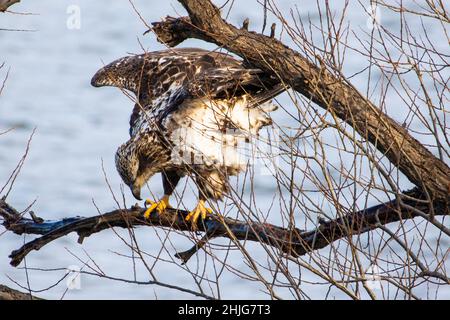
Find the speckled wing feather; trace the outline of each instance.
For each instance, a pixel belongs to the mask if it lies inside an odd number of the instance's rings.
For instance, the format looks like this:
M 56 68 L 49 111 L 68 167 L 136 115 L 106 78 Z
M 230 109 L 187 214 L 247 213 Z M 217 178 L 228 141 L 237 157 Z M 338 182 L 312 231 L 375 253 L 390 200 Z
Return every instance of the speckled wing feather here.
M 130 121 L 130 139 L 119 148 L 116 154 L 116 166 L 124 182 L 131 187 L 135 197 L 139 198 L 140 188 L 152 175 L 158 172 L 171 172 L 176 179 L 187 174 L 195 174 L 200 197 L 219 199 L 228 192 L 227 176 L 236 174 L 245 169 L 247 162 L 239 153 L 239 145 L 258 133 L 261 127 L 271 124 L 271 117 L 267 114 L 277 108 L 269 100 L 284 90 L 283 86 L 257 69 L 247 69 L 243 62 L 235 59 L 230 55 L 198 49 L 172 49 L 121 58 L 99 70 L 92 79 L 92 86 L 114 86 L 133 92 L 136 96 L 136 102 Z
M 185 48 L 187 49 L 175 49 L 130 56 L 119 59 L 109 64 L 97 72 L 92 79 L 91 83 L 95 86 L 113 86 L 132 91 L 138 97 L 130 119 L 130 134 L 134 135 L 139 131 L 144 123 L 150 119 L 159 121 L 172 112 L 176 110 L 177 106 L 186 99 L 191 98 L 206 97 L 210 99 L 227 98 L 241 94 L 248 90 L 255 92 L 265 90 L 267 85 L 272 85 L 273 80 L 260 78 L 258 69 L 247 69 L 241 61 L 235 59 L 229 55 L 217 52 L 211 52 L 199 49 Z

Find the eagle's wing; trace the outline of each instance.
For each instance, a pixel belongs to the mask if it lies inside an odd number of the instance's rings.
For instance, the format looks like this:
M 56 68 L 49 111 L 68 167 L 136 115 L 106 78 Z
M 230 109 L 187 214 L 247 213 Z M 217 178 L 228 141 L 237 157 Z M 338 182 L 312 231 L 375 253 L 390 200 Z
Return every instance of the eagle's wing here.
M 229 55 L 217 52 L 211 52 L 199 49 L 185 48 L 160 51 L 126 57 L 116 60 L 98 71 L 91 80 L 93 86 L 114 86 L 131 91 L 136 94 L 137 100 L 130 119 L 130 134 L 134 135 L 141 129 L 143 124 L 150 120 L 159 122 L 178 108 L 185 99 L 204 97 L 209 99 L 228 98 L 241 95 L 248 91 L 256 93 L 272 88 L 276 82 L 272 79 L 261 77 L 260 70 L 245 68 L 243 62 L 235 59 Z
M 117 166 L 122 178 L 128 175 L 122 168 L 130 168 L 129 152 L 124 152 L 128 147 L 139 148 L 138 152 L 143 156 L 143 171 L 152 173 L 172 169 L 177 180 L 180 173 L 184 174 L 189 164 L 195 174 L 202 197 L 219 199 L 227 190 L 227 175 L 235 175 L 245 167 L 246 159 L 240 155 L 238 146 L 242 140 L 255 133 L 263 126 L 272 123 L 268 113 L 277 108 L 269 100 L 285 89 L 277 79 L 270 78 L 259 70 L 247 68 L 242 61 L 236 60 L 230 55 L 197 49 L 174 49 L 127 57 L 117 60 L 101 69 L 93 76 L 91 83 L 95 86 L 114 86 L 133 92 L 137 99 L 130 121 L 130 140 L 119 149 Z M 154 139 L 141 138 L 153 133 Z

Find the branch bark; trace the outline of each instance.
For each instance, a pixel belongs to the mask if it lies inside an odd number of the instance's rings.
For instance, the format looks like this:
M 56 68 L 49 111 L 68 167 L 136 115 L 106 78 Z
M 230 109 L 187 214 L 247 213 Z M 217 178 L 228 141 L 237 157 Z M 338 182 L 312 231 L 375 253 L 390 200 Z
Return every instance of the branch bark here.
M 8 287 L 3 285 L 0 285 L 0 300 L 43 300 L 40 298 L 36 297 L 29 294 L 26 294 L 17 290 Z
M 416 188 L 406 193 L 408 197 L 404 199 L 402 207 L 395 200 L 363 210 L 355 212 L 349 212 L 346 216 L 326 222 L 321 222 L 317 229 L 306 231 L 284 228 L 261 222 L 242 221 L 215 215 L 204 221 L 199 221 L 196 227 L 198 231 L 208 234 L 210 238 L 221 237 L 237 240 L 256 241 L 273 247 L 288 255 L 295 257 L 303 255 L 325 247 L 337 240 L 364 233 L 390 223 L 413 218 L 419 216 L 421 211 L 426 212 L 429 208 L 427 202 L 413 199 L 422 196 Z M 135 206 L 129 209 L 119 209 L 104 214 L 91 217 L 72 217 L 55 221 L 43 220 L 32 213 L 32 219 L 24 217 L 4 200 L 0 200 L 0 215 L 4 220 L 3 225 L 6 229 L 18 234 L 37 234 L 42 236 L 31 241 L 11 253 L 11 265 L 15 266 L 19 265 L 25 256 L 33 250 L 39 250 L 48 243 L 75 231 L 79 237 L 79 243 L 93 234 L 113 227 L 130 228 L 137 226 L 151 226 L 167 228 L 183 231 L 192 231 L 192 225 L 184 220 L 188 212 L 174 209 L 167 209 L 163 215 L 153 214 L 148 220 L 143 217 L 145 209 Z M 176 256 L 186 262 L 197 250 L 203 246 L 206 240 L 202 239 L 194 248 L 182 253 L 177 253 Z M 435 215 L 449 215 L 449 209 L 445 201 L 434 201 Z
M 409 134 L 407 130 L 384 113 L 354 88 L 346 79 L 334 75 L 323 66 L 316 66 L 300 54 L 286 46 L 275 38 L 238 28 L 228 23 L 221 18 L 219 9 L 208 0 L 178 0 L 188 12 L 189 17 L 173 18 L 168 16 L 164 21 L 153 23 L 153 30 L 156 34 L 159 41 L 173 47 L 189 38 L 195 38 L 214 43 L 240 56 L 249 63 L 251 67 L 262 69 L 267 73 L 275 76 L 298 92 L 349 124 L 363 137 L 369 141 L 397 167 L 413 183 L 424 190 L 428 195 L 429 200 L 435 198 L 448 200 L 450 192 L 450 168 L 436 157 L 418 141 Z
M 20 0 L 0 0 L 0 12 L 4 12 L 11 6 L 16 3 L 20 2 Z

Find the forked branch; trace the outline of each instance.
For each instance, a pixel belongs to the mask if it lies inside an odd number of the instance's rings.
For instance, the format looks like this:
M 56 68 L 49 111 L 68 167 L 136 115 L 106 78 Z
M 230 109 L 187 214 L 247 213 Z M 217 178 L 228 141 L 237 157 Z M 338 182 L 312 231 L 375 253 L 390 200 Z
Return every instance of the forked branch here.
M 197 227 L 198 231 L 205 233 L 211 238 L 218 237 L 224 237 L 234 240 L 256 241 L 279 250 L 284 253 L 293 257 L 300 256 L 325 247 L 337 240 L 366 232 L 387 224 L 420 216 L 419 212 L 427 212 L 429 207 L 426 201 L 415 199 L 422 197 L 415 189 L 406 193 L 408 197 L 400 201 L 396 200 L 356 212 L 350 212 L 345 216 L 329 221 L 322 221 L 316 229 L 308 231 L 284 228 L 261 222 L 242 221 L 215 215 L 204 221 L 199 221 Z M 0 200 L 0 216 L 4 219 L 3 224 L 6 229 L 18 234 L 37 234 L 41 236 L 25 244 L 19 249 L 12 252 L 10 256 L 12 265 L 17 267 L 27 254 L 34 250 L 38 250 L 52 241 L 73 232 L 78 234 L 80 243 L 87 237 L 95 233 L 114 227 L 129 228 L 140 226 L 151 226 L 167 228 L 188 232 L 192 231 L 192 225 L 183 219 L 189 212 L 169 208 L 164 215 L 152 214 L 149 219 L 144 219 L 145 208 L 135 206 L 129 209 L 120 209 L 92 217 L 72 217 L 54 221 L 45 220 L 38 218 L 33 214 L 31 219 L 20 214 L 4 200 Z M 449 209 L 445 202 L 435 201 L 433 209 L 436 215 L 449 215 Z M 176 256 L 186 262 L 192 254 L 202 247 L 208 239 L 203 239 L 194 248 Z
M 168 16 L 164 21 L 153 23 L 153 29 L 159 41 L 170 46 L 175 46 L 189 38 L 195 38 L 214 43 L 242 57 L 251 67 L 261 69 L 267 73 L 278 77 L 281 81 L 329 112 L 351 125 L 361 136 L 369 141 L 417 186 L 426 192 L 428 200 L 435 198 L 448 199 L 450 191 L 450 168 L 436 157 L 418 141 L 409 134 L 407 130 L 383 112 L 353 87 L 342 75 L 330 72 L 317 56 L 320 65 L 316 65 L 275 38 L 233 26 L 221 18 L 219 9 L 208 0 L 179 0 L 188 13 L 190 17 L 173 18 Z

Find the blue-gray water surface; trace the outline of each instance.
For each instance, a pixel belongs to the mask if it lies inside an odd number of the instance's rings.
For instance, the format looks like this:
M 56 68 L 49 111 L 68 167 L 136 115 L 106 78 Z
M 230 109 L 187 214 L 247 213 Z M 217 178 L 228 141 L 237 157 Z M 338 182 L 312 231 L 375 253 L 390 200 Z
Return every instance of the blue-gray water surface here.
M 24 153 L 30 134 L 36 128 L 27 158 L 7 200 L 18 209 L 24 209 L 34 201 L 33 210 L 48 220 L 77 215 L 88 216 L 118 208 L 105 180 L 105 173 L 114 193 L 121 200 L 121 182 L 114 165 L 114 155 L 118 145 L 127 139 L 129 117 L 133 103 L 115 88 L 94 88 L 90 86 L 90 78 L 101 66 L 127 54 L 164 49 L 152 34 L 142 36 L 146 28 L 128 0 L 51 0 L 31 1 L 23 0 L 10 11 L 29 14 L 0 13 L 0 29 L 16 29 L 25 31 L 0 30 L 0 63 L 4 61 L 6 65 L 0 71 L 1 80 L 9 69 L 9 76 L 0 99 L 0 132 L 13 128 L 11 132 L 0 136 L 0 188 L 6 181 Z M 18 288 L 17 284 L 37 290 L 36 295 L 46 298 L 90 299 L 95 298 L 115 299 L 194 298 L 189 294 L 153 285 L 139 285 L 86 275 L 82 276 L 80 290 L 67 290 L 65 280 L 51 288 L 65 273 L 64 269 L 72 265 L 83 266 L 83 262 L 92 259 L 107 275 L 117 278 L 146 281 L 150 278 L 141 264 L 134 266 L 129 247 L 129 233 L 125 230 L 102 232 L 86 239 L 82 246 L 78 244 L 75 234 L 64 237 L 29 255 L 19 268 L 10 267 L 8 254 L 33 236 L 18 236 L 7 232 L 0 235 L 0 283 Z M 221 298 L 267 298 L 260 283 L 244 281 L 232 272 L 227 271 L 221 278 Z M 177 1 L 136 0 L 132 2 L 147 23 L 159 20 L 167 15 L 183 15 L 184 11 Z M 160 281 L 195 289 L 193 278 L 178 264 L 157 263 L 154 272 Z M 250 28 L 260 31 L 262 23 L 262 6 L 253 0 L 237 2 L 229 17 L 230 22 L 238 24 L 246 17 L 250 17 Z M 162 247 L 161 241 L 165 241 L 165 232 L 151 228 L 137 228 L 136 235 L 140 248 L 149 254 L 146 258 L 152 264 Z M 276 187 L 270 176 L 257 177 L 255 184 L 259 207 L 264 211 L 269 207 Z M 302 17 L 318 22 L 315 2 L 284 0 L 277 3 L 285 12 L 299 4 Z M 361 6 L 354 3 L 350 6 L 348 19 L 356 30 L 365 29 L 367 19 Z M 164 259 L 178 250 L 188 249 L 192 243 L 172 232 L 167 250 L 160 253 Z M 351 74 L 361 70 L 368 62 L 349 50 L 350 62 L 345 73 Z M 304 289 L 313 298 L 323 298 L 327 293 L 328 287 L 305 282 Z M 239 252 L 233 251 L 228 259 L 236 269 L 248 269 L 246 263 Z M 156 177 L 148 185 L 156 197 L 162 194 L 160 179 Z M 193 207 L 196 193 L 189 189 L 182 201 L 185 207 Z M 215 46 L 200 41 L 188 40 L 183 46 L 194 46 L 211 49 Z M 247 248 L 264 261 L 265 252 L 253 244 L 247 244 Z M 390 114 L 400 122 L 403 118 L 403 110 L 393 110 Z M 135 202 L 128 190 L 123 190 L 128 206 Z M 280 109 L 274 116 L 276 121 L 283 122 L 285 116 Z M 289 104 L 290 100 L 286 94 L 279 99 L 280 104 Z M 450 289 L 440 291 L 440 297 L 450 297 Z M 268 220 L 274 224 L 280 221 L 275 214 Z M 78 10 L 81 20 L 74 23 L 73 16 Z M 405 189 L 411 186 L 406 179 L 401 178 Z M 382 23 L 396 23 L 387 17 Z M 344 297 L 337 290 L 332 297 Z M 284 35 L 282 39 L 291 44 L 288 36 Z M 24 270 L 25 263 L 28 268 L 47 270 Z M 435 36 L 430 29 L 429 37 Z M 194 260 L 191 265 L 196 272 Z M 269 15 L 269 24 L 274 20 Z

